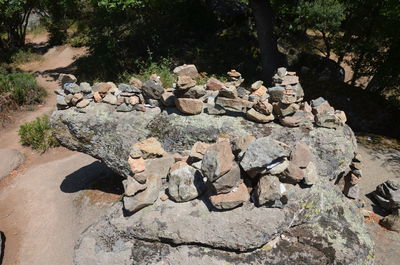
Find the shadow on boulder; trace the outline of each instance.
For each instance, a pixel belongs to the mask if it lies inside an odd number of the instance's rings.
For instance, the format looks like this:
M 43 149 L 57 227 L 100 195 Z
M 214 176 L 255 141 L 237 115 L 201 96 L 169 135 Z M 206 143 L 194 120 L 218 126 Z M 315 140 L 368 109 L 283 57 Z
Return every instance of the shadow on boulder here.
M 120 195 L 123 194 L 122 177 L 115 173 L 103 163 L 99 161 L 94 162 L 81 168 L 67 176 L 66 176 L 60 186 L 61 191 L 68 193 L 73 193 L 78 192 L 82 190 L 99 190 L 108 193 Z
M 2 232 L 0 232 L 0 265 L 2 264 L 4 256 L 5 244 L 6 239 L 4 233 Z

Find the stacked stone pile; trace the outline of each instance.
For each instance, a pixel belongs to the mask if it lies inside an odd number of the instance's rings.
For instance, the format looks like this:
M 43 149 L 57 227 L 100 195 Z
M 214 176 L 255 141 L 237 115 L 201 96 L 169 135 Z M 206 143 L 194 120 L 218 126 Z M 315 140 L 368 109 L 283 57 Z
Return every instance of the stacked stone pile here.
M 373 194 L 373 197 L 382 208 L 390 213 L 390 214 L 383 218 L 381 222 L 384 226 L 391 230 L 400 232 L 400 178 L 394 178 L 396 179 L 391 179 L 377 186 L 376 190 Z
M 78 85 L 75 77 L 71 75 L 60 74 L 60 83 L 63 88 L 56 91 L 57 95 L 57 105 L 59 109 L 65 109 L 71 107 L 82 109 L 93 103 L 106 103 L 114 106 L 117 112 L 144 111 L 148 108 L 161 107 L 176 107 L 180 112 L 190 115 L 195 115 L 205 112 L 211 115 L 227 115 L 231 112 L 241 113 L 250 120 L 259 123 L 267 123 L 275 120 L 285 126 L 292 127 L 305 126 L 311 129 L 313 125 L 321 127 L 336 128 L 343 125 L 346 121 L 346 114 L 342 111 L 336 110 L 323 98 L 312 100 L 310 104 L 303 102 L 304 93 L 295 72 L 289 72 L 284 68 L 279 68 L 273 79 L 274 85 L 269 88 L 265 87 L 262 81 L 254 82 L 248 89 L 241 86 L 244 80 L 240 73 L 235 70 L 228 71 L 228 81 L 223 82 L 213 77 L 209 78 L 206 84 L 202 85 L 198 84 L 199 73 L 194 65 L 183 65 L 173 69 L 178 78 L 173 88 L 164 88 L 158 75 L 154 74 L 144 83 L 135 78 L 130 79 L 130 84 L 120 84 L 116 86 L 113 82 L 101 83 L 96 83 L 92 86 L 86 82 Z
M 312 161 L 312 154 L 308 145 L 298 141 L 292 149 L 285 144 L 267 137 L 257 138 L 249 136 L 235 139 L 231 142 L 229 138 L 218 138 L 217 142 L 213 143 L 196 142 L 190 150 L 185 151 L 186 155 L 177 154 L 168 154 L 155 137 L 133 144 L 128 160 L 133 175 L 124 180 L 125 193 L 124 206 L 128 212 L 133 213 L 155 202 L 158 198 L 161 189 L 165 189 L 163 200 L 170 199 L 176 202 L 184 202 L 192 200 L 204 195 L 208 198 L 213 207 L 220 210 L 232 209 L 250 201 L 254 202 L 258 206 L 262 206 L 282 208 L 296 191 L 310 187 L 318 181 L 318 175 L 315 166 Z

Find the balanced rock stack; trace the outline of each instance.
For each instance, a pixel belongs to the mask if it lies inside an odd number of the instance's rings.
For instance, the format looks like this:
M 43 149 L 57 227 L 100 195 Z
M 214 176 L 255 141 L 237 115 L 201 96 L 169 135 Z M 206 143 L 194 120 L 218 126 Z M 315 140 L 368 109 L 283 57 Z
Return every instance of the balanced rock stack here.
M 377 186 L 377 187 L 373 195 L 374 198 L 382 208 L 389 212 L 390 214 L 383 218 L 381 222 L 384 226 L 391 230 L 400 232 L 400 178 L 394 178 L 396 179 L 391 179 Z
M 197 198 L 204 194 L 209 200 L 213 207 L 220 210 L 228 210 L 250 202 L 250 194 L 257 206 L 275 207 L 282 208 L 296 191 L 310 187 L 318 181 L 318 176 L 316 167 L 312 161 L 312 154 L 308 145 L 302 142 L 297 142 L 293 148 L 283 143 L 267 137 L 257 138 L 250 136 L 236 138 L 232 144 L 229 138 L 218 138 L 217 142 L 213 143 L 196 142 L 190 150 L 184 151 L 189 155 L 171 154 L 166 153 L 156 138 L 150 138 L 132 145 L 128 161 L 133 175 L 124 180 L 125 195 L 124 200 L 124 207 L 127 212 L 133 213 L 154 203 L 158 198 L 160 191 L 164 188 L 163 200 L 170 199 L 176 202 L 186 202 Z

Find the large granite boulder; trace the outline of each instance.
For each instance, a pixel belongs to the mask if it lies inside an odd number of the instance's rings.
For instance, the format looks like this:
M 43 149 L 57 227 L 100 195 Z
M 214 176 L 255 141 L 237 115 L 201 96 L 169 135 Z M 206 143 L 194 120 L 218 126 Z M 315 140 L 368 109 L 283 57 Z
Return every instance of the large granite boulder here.
M 338 189 L 333 187 L 328 181 L 322 180 L 317 184 L 297 194 L 296 200 L 283 209 L 262 207 L 257 208 L 251 202 L 230 211 L 209 211 L 208 204 L 201 200 L 179 203 L 158 200 L 155 204 L 129 217 L 124 217 L 119 203 L 113 206 L 108 213 L 84 232 L 76 246 L 74 265 L 139 264 L 170 264 L 179 265 L 190 264 L 194 265 L 215 264 L 319 264 L 373 264 L 373 245 L 364 225 L 362 217 L 351 201 L 346 200 Z
M 218 136 L 228 136 L 232 138 L 248 136 L 253 136 L 257 138 L 269 136 L 273 139 L 284 143 L 292 148 L 298 140 L 308 145 L 312 153 L 312 160 L 316 166 L 319 175 L 331 179 L 335 178 L 349 166 L 356 150 L 356 141 L 352 130 L 346 125 L 333 129 L 318 127 L 308 128 L 288 128 L 275 123 L 263 124 L 256 124 L 239 116 L 214 116 L 203 113 L 195 116 L 187 116 L 176 113 L 176 109 L 167 109 L 160 113 L 159 108 L 149 109 L 145 112 L 135 111 L 129 113 L 117 112 L 109 104 L 100 103 L 87 106 L 85 109 L 70 108 L 65 110 L 56 110 L 51 117 L 51 122 L 56 138 L 65 146 L 70 149 L 86 153 L 102 161 L 113 170 L 126 178 L 132 174 L 128 162 L 129 155 L 132 144 L 154 136 L 160 141 L 167 152 L 177 152 L 191 149 L 194 143 L 200 141 L 210 143 L 216 141 Z

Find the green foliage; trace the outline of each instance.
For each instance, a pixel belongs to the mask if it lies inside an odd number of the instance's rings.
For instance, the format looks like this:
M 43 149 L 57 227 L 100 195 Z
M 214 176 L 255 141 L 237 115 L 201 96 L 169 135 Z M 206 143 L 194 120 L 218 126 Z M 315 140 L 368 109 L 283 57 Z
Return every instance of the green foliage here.
M 59 142 L 57 140 L 52 134 L 52 130 L 50 126 L 49 119 L 48 115 L 44 115 L 39 117 L 35 120 L 21 125 L 19 131 L 20 141 L 22 145 L 31 146 L 33 149 L 38 150 L 43 152 L 50 148 L 59 146 Z
M 35 77 L 32 74 L 28 73 L 19 72 L 13 69 L 8 70 L 4 68 L 0 68 L 0 95 L 10 93 L 13 101 L 20 105 L 29 105 L 39 103 L 41 103 L 46 94 L 46 91 L 36 83 Z
M 139 66 L 139 74 L 132 75 L 135 77 L 141 80 L 141 81 L 145 81 L 149 80 L 150 75 L 154 74 L 154 73 L 160 76 L 161 82 L 162 82 L 164 87 L 172 87 L 173 83 L 176 81 L 176 77 L 172 72 L 172 68 L 173 64 L 171 60 L 166 58 L 162 58 L 159 62 L 152 62 L 150 61 L 146 63 L 141 63 Z
M 17 64 L 21 64 L 33 61 L 36 61 L 41 60 L 42 56 L 40 54 L 32 52 L 30 49 L 24 50 L 26 49 L 19 49 L 18 51 L 11 56 L 11 59 L 12 63 Z

